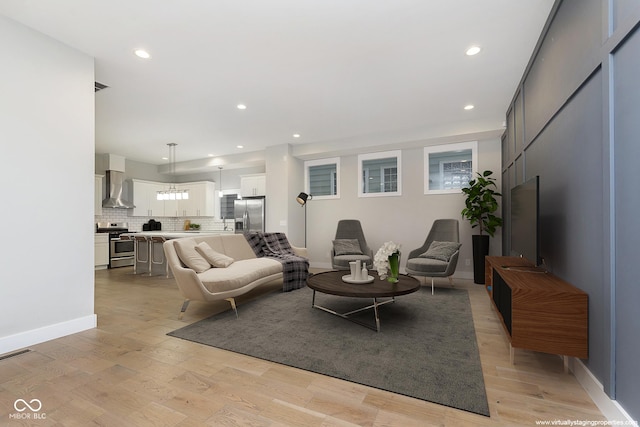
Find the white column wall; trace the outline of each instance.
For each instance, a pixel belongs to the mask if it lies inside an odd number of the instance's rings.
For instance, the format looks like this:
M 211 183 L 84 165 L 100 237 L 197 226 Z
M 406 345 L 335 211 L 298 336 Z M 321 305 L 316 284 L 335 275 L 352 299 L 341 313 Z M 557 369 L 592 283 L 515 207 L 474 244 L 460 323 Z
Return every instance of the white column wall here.
M 95 327 L 93 254 L 94 250 L 94 90 L 94 59 L 0 15 L 0 139 L 1 143 L 0 178 L 3 196 L 0 221 L 3 225 L 2 253 L 0 271 L 0 354 L 79 331 Z

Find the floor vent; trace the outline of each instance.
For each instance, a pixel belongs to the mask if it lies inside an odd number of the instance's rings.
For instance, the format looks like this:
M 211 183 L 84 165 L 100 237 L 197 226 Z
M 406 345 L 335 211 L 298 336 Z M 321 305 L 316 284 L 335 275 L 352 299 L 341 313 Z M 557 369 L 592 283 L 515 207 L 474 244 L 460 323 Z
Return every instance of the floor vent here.
M 103 89 L 108 88 L 108 86 L 98 82 L 94 82 L 95 84 L 95 88 L 94 92 L 97 92 Z
M 0 361 L 3 360 L 18 356 L 29 352 L 32 350 L 27 349 L 16 352 L 8 354 L 1 356 L 0 357 Z

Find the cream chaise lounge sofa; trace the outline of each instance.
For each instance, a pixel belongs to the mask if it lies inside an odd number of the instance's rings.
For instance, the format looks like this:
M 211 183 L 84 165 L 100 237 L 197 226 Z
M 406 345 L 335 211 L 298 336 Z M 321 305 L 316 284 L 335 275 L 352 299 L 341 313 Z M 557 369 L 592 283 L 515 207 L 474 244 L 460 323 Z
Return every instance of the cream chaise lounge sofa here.
M 283 264 L 276 259 L 267 257 L 257 257 L 248 242 L 242 234 L 222 234 L 220 235 L 207 235 L 168 240 L 163 245 L 166 258 L 181 293 L 185 299 L 179 316 L 181 319 L 191 300 L 210 302 L 221 300 L 229 301 L 237 316 L 237 310 L 234 298 L 247 292 L 260 285 L 283 278 Z M 307 249 L 292 247 L 294 254 L 307 259 Z M 202 245 L 203 241 L 213 251 L 206 251 L 207 247 Z M 208 255 L 207 259 L 202 255 Z

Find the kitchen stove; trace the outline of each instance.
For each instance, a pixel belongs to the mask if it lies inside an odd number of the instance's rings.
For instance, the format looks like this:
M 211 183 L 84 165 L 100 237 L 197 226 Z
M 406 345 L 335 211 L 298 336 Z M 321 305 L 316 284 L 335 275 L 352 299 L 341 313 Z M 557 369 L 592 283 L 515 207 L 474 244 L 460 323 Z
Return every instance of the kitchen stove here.
M 114 268 L 118 267 L 131 266 L 134 264 L 134 242 L 131 240 L 122 240 L 120 235 L 124 233 L 128 233 L 128 223 L 122 223 L 100 222 L 96 224 L 96 233 L 109 233 L 109 268 Z

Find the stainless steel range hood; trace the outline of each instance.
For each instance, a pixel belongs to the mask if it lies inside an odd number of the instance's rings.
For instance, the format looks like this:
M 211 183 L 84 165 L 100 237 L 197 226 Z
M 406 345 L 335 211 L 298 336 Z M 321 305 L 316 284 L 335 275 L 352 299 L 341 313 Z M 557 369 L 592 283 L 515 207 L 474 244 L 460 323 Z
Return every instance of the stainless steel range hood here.
M 104 208 L 114 208 L 127 209 L 136 207 L 130 202 L 122 199 L 124 179 L 124 172 L 113 170 L 106 170 L 106 182 L 107 198 L 103 199 L 102 206 Z

